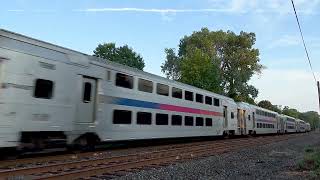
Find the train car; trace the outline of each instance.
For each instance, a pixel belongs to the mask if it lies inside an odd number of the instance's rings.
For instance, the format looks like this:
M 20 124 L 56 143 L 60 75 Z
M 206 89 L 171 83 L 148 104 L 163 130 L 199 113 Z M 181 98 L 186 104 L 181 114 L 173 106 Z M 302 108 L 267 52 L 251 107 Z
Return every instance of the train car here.
M 236 134 L 239 135 L 248 135 L 255 134 L 254 127 L 255 129 L 255 111 L 250 104 L 242 102 L 238 102 L 237 105 L 238 105 L 237 112 L 237 124 L 238 130 Z
M 277 116 L 277 126 L 278 132 L 279 134 L 283 134 L 286 133 L 286 117 L 284 115 L 280 114 Z
M 254 121 L 255 123 L 254 130 L 256 134 L 274 134 L 278 132 L 278 123 L 277 116 L 278 118 L 278 113 L 256 106 L 252 105 L 250 105 L 253 110 L 251 111 L 255 112 L 255 116 Z
M 306 132 L 310 132 L 311 130 L 311 128 L 310 123 L 306 123 Z
M 306 132 L 306 124 L 303 120 L 297 119 L 297 132 Z
M 285 133 L 292 133 L 296 132 L 296 122 L 295 118 L 285 115 L 282 115 L 285 121 Z
M 111 141 L 200 136 L 219 136 L 230 133 L 236 134 L 238 126 L 236 122 L 237 106 L 232 99 L 220 95 L 125 66 L 35 39 L 4 30 L 0 30 L 0 125 L 0 147 L 42 147 L 53 141 L 57 144 L 91 145 L 101 141 Z
M 224 131 L 223 135 L 226 136 L 228 135 L 232 136 L 237 135 L 239 134 L 238 123 L 238 118 L 237 120 L 238 115 L 237 112 L 238 106 L 234 100 L 230 99 L 225 99 L 223 102 L 223 123 Z

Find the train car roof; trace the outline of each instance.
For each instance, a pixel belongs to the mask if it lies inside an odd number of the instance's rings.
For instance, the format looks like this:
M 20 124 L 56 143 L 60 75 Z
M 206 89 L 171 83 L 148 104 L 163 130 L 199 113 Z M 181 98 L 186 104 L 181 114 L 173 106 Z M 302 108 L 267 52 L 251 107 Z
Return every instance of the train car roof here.
M 252 107 L 256 109 L 262 110 L 268 112 L 276 114 L 278 114 L 278 113 L 264 108 L 254 105 L 244 102 L 238 102 L 238 104 L 240 104 L 241 106 L 241 104 Z
M 57 45 L 47 42 L 33 38 L 20 34 L 6 30 L 2 29 L 0 29 L 0 36 L 8 37 L 9 38 L 37 46 L 55 51 L 60 52 L 67 54 L 76 54 L 84 56 L 88 59 L 89 62 L 93 62 L 92 65 L 97 65 L 96 63 L 100 64 L 101 65 L 110 65 L 120 69 L 125 69 L 137 74 L 143 75 L 158 79 L 173 84 L 173 83 L 188 88 L 196 90 L 201 91 L 208 94 L 213 94 L 215 97 L 227 100 L 230 102 L 234 102 L 235 101 L 231 98 L 215 93 L 186 84 L 175 81 L 156 75 L 143 71 L 127 66 L 117 63 L 108 60 L 93 56 L 77 51 Z

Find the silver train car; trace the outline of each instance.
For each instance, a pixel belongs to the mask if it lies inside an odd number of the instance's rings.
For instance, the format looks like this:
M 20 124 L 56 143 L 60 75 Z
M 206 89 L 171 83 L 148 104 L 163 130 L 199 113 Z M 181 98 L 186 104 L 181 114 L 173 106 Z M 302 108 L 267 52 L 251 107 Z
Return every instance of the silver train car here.
M 100 142 L 109 142 L 127 140 L 155 139 L 168 138 L 259 134 L 296 132 L 297 126 L 294 119 L 256 106 L 241 102 L 235 102 L 230 98 L 201 89 L 115 63 L 35 39 L 0 29 L 0 148 L 12 147 L 17 148 L 26 148 L 43 147 L 49 144 L 78 145 L 85 146 L 94 145 Z

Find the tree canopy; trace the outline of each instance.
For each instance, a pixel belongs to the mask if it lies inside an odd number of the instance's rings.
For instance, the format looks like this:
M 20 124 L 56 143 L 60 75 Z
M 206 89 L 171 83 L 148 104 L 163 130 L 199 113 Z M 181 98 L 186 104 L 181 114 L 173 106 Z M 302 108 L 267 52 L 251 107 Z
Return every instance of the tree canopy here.
M 309 122 L 313 130 L 314 129 L 316 128 L 319 127 L 320 119 L 319 114 L 317 112 L 313 111 L 307 111 L 309 112 L 300 113 L 299 118 L 300 119 L 305 120 L 303 121 Z
M 95 56 L 125 65 L 142 70 L 145 66 L 145 64 L 143 58 L 131 48 L 127 45 L 116 47 L 115 43 L 102 43 L 104 44 L 99 44 L 95 50 L 94 51 L 94 56 Z
M 287 106 L 285 106 L 282 111 L 282 115 L 283 114 L 296 118 L 299 118 L 300 113 L 297 109 L 291 108 Z
M 161 67 L 162 71 L 168 78 L 182 82 L 217 93 L 226 95 L 238 101 L 245 101 L 250 103 L 254 103 L 254 98 L 256 98 L 258 93 L 257 89 L 248 83 L 253 74 L 260 73 L 263 67 L 259 62 L 259 50 L 253 47 L 256 41 L 255 34 L 253 33 L 242 32 L 238 35 L 231 31 L 211 31 L 207 28 L 203 28 L 199 31 L 194 32 L 189 36 L 183 37 L 180 41 L 178 52 L 176 55 L 174 49 L 166 49 L 166 60 Z
M 276 105 L 273 105 L 270 101 L 266 100 L 261 100 L 263 101 L 260 101 L 257 105 L 260 107 L 273 111 L 279 113 L 281 113 L 281 109 Z

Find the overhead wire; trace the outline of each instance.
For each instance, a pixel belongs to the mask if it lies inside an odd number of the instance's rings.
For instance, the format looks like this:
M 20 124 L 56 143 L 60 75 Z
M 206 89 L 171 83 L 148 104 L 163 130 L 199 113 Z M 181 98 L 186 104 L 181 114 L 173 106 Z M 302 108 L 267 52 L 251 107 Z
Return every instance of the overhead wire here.
M 295 15 L 298 26 L 300 31 L 300 35 L 304 46 L 304 48 L 307 58 L 311 71 L 313 75 L 313 77 L 316 83 L 317 83 L 317 80 L 314 72 L 313 69 L 311 61 L 309 55 L 306 45 L 302 31 L 298 17 L 295 7 L 293 0 L 291 0 L 291 1 Z

